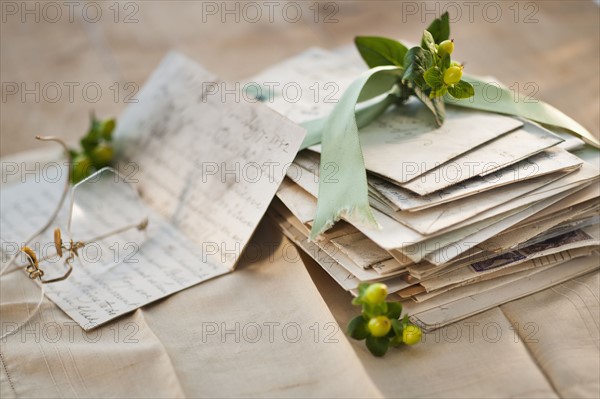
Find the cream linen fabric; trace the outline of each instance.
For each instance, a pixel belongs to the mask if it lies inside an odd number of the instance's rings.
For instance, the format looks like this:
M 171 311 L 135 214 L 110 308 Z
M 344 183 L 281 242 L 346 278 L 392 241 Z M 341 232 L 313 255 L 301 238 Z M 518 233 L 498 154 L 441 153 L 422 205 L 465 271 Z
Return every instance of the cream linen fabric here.
M 89 337 L 60 310 L 49 301 L 45 302 L 41 313 L 33 319 L 27 328 L 1 342 L 1 397 L 228 397 L 236 396 L 301 397 L 311 396 L 372 397 L 380 396 L 342 332 L 326 326 L 333 318 L 300 261 L 288 262 L 295 250 L 272 226 L 262 226 L 255 237 L 275 249 L 261 254 L 261 258 L 252 263 L 244 261 L 235 273 L 203 283 L 154 304 L 89 333 Z M 262 329 L 261 338 L 257 340 L 258 326 Z M 236 337 L 236 322 L 240 326 Z M 223 335 L 226 327 L 231 333 Z M 316 339 L 315 330 L 321 332 Z
M 537 328 L 535 337 L 526 341 L 529 350 L 542 371 L 546 374 L 559 395 L 563 397 L 600 397 L 600 334 L 599 330 L 600 316 L 599 300 L 600 290 L 600 273 L 596 272 L 572 280 L 514 302 L 503 305 L 502 310 L 511 322 L 518 322 L 522 326 L 529 323 Z M 530 328 L 528 333 L 533 333 L 534 329 Z
M 0 342 L 0 397 L 234 397 L 479 397 L 599 397 L 598 298 L 600 279 L 597 272 L 488 311 L 427 335 L 422 345 L 391 350 L 383 359 L 370 356 L 363 343 L 348 340 L 336 324 L 344 325 L 359 311 L 350 305 L 350 296 L 336 285 L 319 266 L 301 254 L 266 220 L 256 232 L 245 258 L 234 273 L 201 284 L 157 302 L 96 330 L 87 335 L 52 303 L 46 300 L 41 311 L 24 330 Z M 39 153 L 20 158 L 39 160 Z M 257 328 L 262 331 L 257 341 Z
M 597 271 L 487 311 L 425 335 L 422 345 L 390 350 L 383 360 L 372 357 L 361 342 L 351 341 L 355 350 L 375 384 L 385 397 L 470 397 L 474 398 L 493 397 L 546 398 L 559 397 L 600 398 L 599 301 L 600 273 Z M 331 278 L 317 265 L 307 257 L 303 257 L 311 276 L 339 323 L 345 325 L 356 313 L 356 308 L 348 306 L 348 294 L 330 282 Z M 590 256 L 589 261 L 597 261 Z

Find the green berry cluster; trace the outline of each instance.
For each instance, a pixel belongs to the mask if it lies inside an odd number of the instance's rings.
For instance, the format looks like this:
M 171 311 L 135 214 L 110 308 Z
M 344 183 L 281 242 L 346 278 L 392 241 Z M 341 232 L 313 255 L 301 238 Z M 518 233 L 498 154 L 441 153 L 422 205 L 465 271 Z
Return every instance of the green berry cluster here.
M 423 79 L 426 85 L 421 84 L 421 88 L 429 92 L 429 98 L 441 97 L 447 93 L 456 98 L 467 98 L 472 96 L 474 91 L 472 86 L 469 83 L 462 80 L 464 66 L 455 61 L 451 61 L 450 57 L 454 49 L 454 41 L 448 39 L 436 44 L 431 34 L 426 30 L 423 35 L 421 47 L 426 46 L 431 53 L 431 61 L 428 68 L 423 75 Z
M 458 99 L 471 97 L 474 93 L 473 87 L 467 82 L 462 80 L 463 65 L 451 60 L 451 55 L 454 50 L 454 40 L 449 38 L 450 30 L 448 13 L 444 13 L 440 18 L 435 20 L 423 33 L 420 46 L 413 47 L 407 51 L 404 61 L 404 67 L 411 72 L 403 75 L 403 83 L 416 88 L 429 95 L 430 99 L 442 97 L 447 93 L 451 96 Z
M 380 283 L 368 284 L 364 283 L 359 286 L 359 295 L 351 301 L 354 305 L 362 306 L 362 314 L 351 320 L 347 328 L 348 336 L 358 340 L 366 340 L 366 346 L 374 356 L 383 356 L 390 346 L 397 347 L 404 344 L 412 345 L 421 341 L 422 332 L 420 328 L 409 323 L 407 315 L 401 320 L 402 306 L 399 302 L 385 302 L 388 294 L 387 285 Z
M 389 93 L 396 93 L 398 102 L 402 103 L 414 95 L 432 111 L 436 122 L 440 126 L 444 123 L 445 111 L 443 99 L 446 95 L 459 99 L 469 98 L 475 94 L 473 86 L 463 79 L 463 65 L 451 60 L 451 55 L 454 50 L 454 42 L 450 38 L 450 23 L 448 13 L 444 13 L 440 18 L 435 19 L 423 33 L 420 45 L 409 48 L 397 41 L 389 38 L 360 36 L 355 38 L 355 44 L 362 57 L 370 68 L 385 66 L 393 66 L 398 67 L 388 73 L 395 77 L 389 80 Z
M 112 142 L 112 134 L 116 124 L 115 119 L 99 120 L 92 114 L 90 128 L 85 136 L 80 140 L 81 150 L 70 149 L 71 163 L 71 180 L 74 185 L 84 179 L 97 170 L 110 165 L 113 161 L 114 153 Z

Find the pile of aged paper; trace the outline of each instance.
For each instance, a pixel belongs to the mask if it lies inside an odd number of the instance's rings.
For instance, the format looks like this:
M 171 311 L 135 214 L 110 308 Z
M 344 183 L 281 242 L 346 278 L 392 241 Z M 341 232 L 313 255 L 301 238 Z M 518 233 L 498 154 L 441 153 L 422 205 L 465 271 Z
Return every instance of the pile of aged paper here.
M 317 204 L 319 178 L 335 184 L 337 165 L 325 165 L 320 173 L 319 145 L 298 153 L 268 213 L 286 235 L 320 264 L 340 286 L 356 295 L 360 282 L 383 282 L 400 298 L 414 322 L 429 330 L 597 269 L 599 265 L 596 249 L 599 244 L 599 152 L 563 132 L 552 132 L 527 120 L 448 106 L 445 124 L 437 129 L 429 111 L 416 101 L 391 110 L 360 131 L 360 139 L 368 176 L 370 205 L 381 230 L 367 228 L 341 221 L 314 242 L 308 239 Z M 344 89 L 366 67 L 343 52 L 334 53 L 318 49 L 311 50 L 273 67 L 253 78 L 251 82 L 277 87 L 265 103 L 298 123 L 327 115 Z M 283 90 L 292 86 L 303 95 L 293 98 Z

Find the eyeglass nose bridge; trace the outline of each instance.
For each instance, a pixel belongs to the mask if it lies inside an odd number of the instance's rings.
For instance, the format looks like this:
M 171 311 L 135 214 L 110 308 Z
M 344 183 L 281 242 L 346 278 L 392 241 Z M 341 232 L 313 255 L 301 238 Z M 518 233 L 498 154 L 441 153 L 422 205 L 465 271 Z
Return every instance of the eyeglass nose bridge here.
M 79 256 L 77 251 L 85 246 L 84 242 L 79 241 L 75 242 L 72 239 L 69 246 L 67 247 L 62 246 L 62 249 L 68 250 L 69 254 L 65 260 L 65 264 L 67 267 L 67 269 L 63 275 L 52 279 L 46 279 L 48 280 L 40 279 L 42 284 L 52 283 L 64 280 L 68 278 L 73 271 L 73 267 L 72 263 L 75 258 Z
M 66 264 L 68 268 L 63 275 L 55 278 L 50 279 L 46 279 L 40 278 L 40 282 L 43 284 L 53 283 L 65 280 L 69 277 L 73 270 L 73 267 L 71 262 L 73 258 L 70 255 L 65 261 L 65 266 Z
M 60 228 L 54 229 L 54 245 L 57 255 L 61 258 L 66 251 L 68 254 L 65 261 L 67 269 L 62 276 L 49 279 L 43 279 L 44 271 L 40 268 L 37 256 L 33 250 L 25 245 L 21 250 L 26 256 L 28 261 L 28 265 L 23 266 L 28 274 L 30 279 L 37 280 L 43 284 L 58 282 L 67 279 L 73 271 L 73 262 L 75 257 L 79 257 L 78 251 L 86 245 L 83 241 L 74 241 L 71 239 L 67 245 L 64 245 Z M 102 235 L 92 240 L 93 241 L 100 240 L 109 236 L 115 234 L 134 228 L 140 231 L 146 231 L 150 220 L 146 217 L 140 222 L 136 224 L 123 227 L 107 234 Z M 42 258 L 42 262 L 48 258 Z

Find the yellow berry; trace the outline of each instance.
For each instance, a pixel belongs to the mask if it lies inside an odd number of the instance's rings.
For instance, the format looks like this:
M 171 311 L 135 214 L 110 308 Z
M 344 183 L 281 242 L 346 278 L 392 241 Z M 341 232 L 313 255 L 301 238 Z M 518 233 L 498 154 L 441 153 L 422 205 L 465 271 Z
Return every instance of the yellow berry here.
M 403 328 L 403 335 L 402 339 L 405 344 L 409 345 L 413 345 L 419 343 L 421 340 L 422 333 L 421 329 L 417 326 L 413 325 L 409 325 Z
M 438 46 L 438 50 L 440 54 L 440 55 L 449 54 L 449 55 L 453 53 L 454 47 L 453 40 L 443 40 Z
M 72 182 L 77 183 L 82 180 L 89 176 L 93 170 L 92 163 L 89 157 L 84 154 L 79 154 L 73 159 L 72 172 Z
M 444 73 L 444 78 L 443 76 L 444 82 L 448 85 L 452 85 L 457 83 L 461 80 L 462 76 L 462 68 L 463 67 L 454 65 L 455 66 L 450 66 Z
M 94 165 L 98 168 L 104 167 L 109 165 L 112 160 L 113 156 L 113 149 L 110 145 L 105 143 L 101 143 L 94 148 L 91 153 L 91 157 Z
M 381 283 L 374 283 L 369 286 L 366 290 L 364 294 L 364 298 L 366 302 L 373 305 L 383 303 L 388 293 L 386 285 Z
M 385 316 L 379 316 L 373 318 L 369 320 L 368 325 L 368 329 L 372 336 L 377 337 L 382 337 L 388 334 L 391 328 L 391 322 L 389 318 Z

